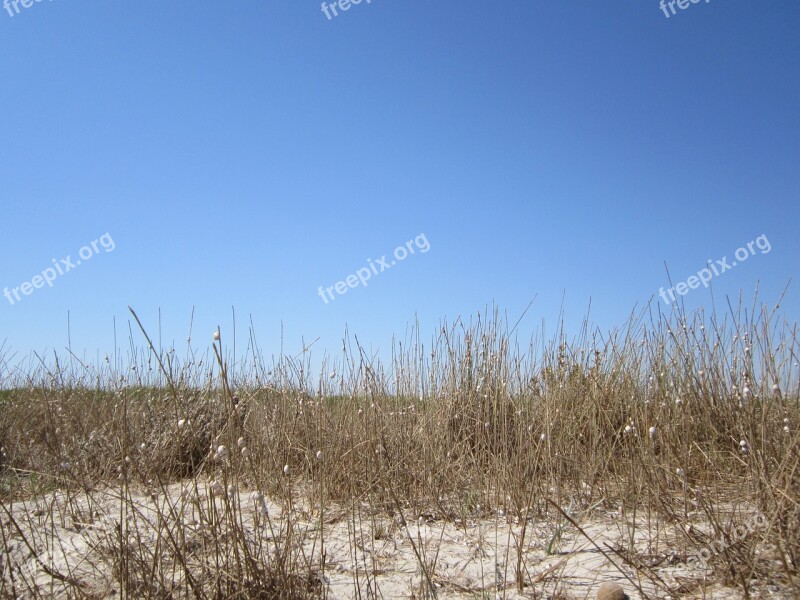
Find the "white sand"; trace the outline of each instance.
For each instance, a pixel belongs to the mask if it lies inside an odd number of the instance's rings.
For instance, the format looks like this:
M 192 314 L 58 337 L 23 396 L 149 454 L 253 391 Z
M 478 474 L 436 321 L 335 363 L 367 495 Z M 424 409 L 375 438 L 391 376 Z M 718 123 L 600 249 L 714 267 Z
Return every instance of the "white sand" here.
M 491 518 L 469 519 L 466 524 L 434 520 L 431 516 L 407 515 L 409 526 L 401 526 L 399 516 L 373 515 L 364 505 L 355 511 L 333 506 L 326 510 L 321 538 L 319 515 L 297 506 L 290 512 L 274 500 L 266 502 L 273 528 L 256 518 L 256 504 L 249 493 L 241 492 L 242 518 L 247 539 L 256 555 L 259 539 L 267 545 L 284 538 L 288 518 L 294 523 L 292 546 L 309 560 L 331 599 L 341 599 L 361 597 L 370 597 L 370 589 L 383 598 L 421 597 L 424 577 L 414 547 L 429 567 L 429 572 L 439 598 L 530 598 L 535 597 L 594 598 L 601 581 L 618 581 L 632 598 L 643 597 L 625 575 L 640 583 L 651 598 L 668 598 L 668 594 L 637 574 L 608 548 L 627 544 L 631 533 L 618 513 L 596 509 L 590 513 L 576 513 L 574 518 L 587 534 L 614 560 L 618 568 L 570 524 L 564 527 L 549 556 L 545 549 L 562 522 L 528 522 L 520 552 L 521 525 L 499 514 Z M 119 585 L 113 577 L 121 522 L 127 522 L 129 545 L 153 553 L 158 535 L 158 505 L 165 514 L 170 505 L 177 516 L 169 519 L 162 531 L 162 551 L 170 550 L 163 537 L 166 528 L 184 539 L 193 561 L 201 562 L 203 544 L 208 544 L 209 528 L 200 523 L 197 505 L 181 497 L 181 485 L 172 485 L 153 499 L 146 493 L 131 494 L 136 511 L 120 513 L 119 490 L 112 489 L 69 497 L 60 491 L 34 501 L 6 505 L 38 557 L 37 561 L 4 510 L 1 515 L 9 555 L 0 557 L 5 591 L 11 594 L 9 566 L 14 565 L 16 595 L 31 597 L 21 580 L 35 581 L 42 596 L 64 597 L 66 586 L 58 576 L 80 581 L 85 591 L 97 597 L 118 597 Z M 634 535 L 641 559 L 653 565 L 654 572 L 671 586 L 702 582 L 704 570 L 689 569 L 683 559 L 687 553 L 669 534 L 670 528 L 640 521 Z M 715 585 L 680 596 L 686 598 L 742 598 L 737 591 Z M 175 568 L 171 581 L 174 597 L 188 597 L 181 569 Z M 522 560 L 525 586 L 521 592 L 517 590 L 515 570 L 520 556 Z M 201 500 L 208 508 L 209 496 L 203 487 Z M 790 594 L 772 593 L 769 598 L 791 598 Z M 224 502 L 218 497 L 214 502 L 221 508 Z M 321 546 L 326 558 L 323 572 Z M 41 562 L 57 575 L 48 574 Z

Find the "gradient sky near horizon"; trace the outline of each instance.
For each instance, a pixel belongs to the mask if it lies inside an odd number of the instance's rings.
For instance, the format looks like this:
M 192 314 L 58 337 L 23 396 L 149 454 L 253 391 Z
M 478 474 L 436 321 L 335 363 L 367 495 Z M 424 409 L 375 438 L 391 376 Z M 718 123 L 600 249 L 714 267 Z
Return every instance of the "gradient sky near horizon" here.
M 416 320 L 428 340 L 441 322 L 496 306 L 513 324 L 535 296 L 518 332 L 555 334 L 561 310 L 567 326 L 577 330 L 591 305 L 590 320 L 603 330 L 622 325 L 636 306 L 671 310 L 657 295 L 668 284 L 665 261 L 675 284 L 706 266 L 764 234 L 772 246 L 711 281 L 717 310 L 727 310 L 726 296 L 751 306 L 756 285 L 762 302 L 773 304 L 798 271 L 800 210 L 800 4 L 794 1 L 710 0 L 665 17 L 656 0 L 544 2 L 365 0 L 329 20 L 316 0 L 151 1 L 52 0 L 0 11 L 0 123 L 1 289 L 13 289 L 107 232 L 116 244 L 113 252 L 103 252 L 14 303 L 0 296 L 0 343 L 7 358 L 66 351 L 68 315 L 73 352 L 90 360 L 114 349 L 114 322 L 121 351 L 128 349 L 129 304 L 152 331 L 161 323 L 163 343 L 184 346 L 193 309 L 195 344 L 207 348 L 217 324 L 229 333 L 233 306 L 241 336 L 252 318 L 264 354 L 299 351 L 303 342 L 318 339 L 314 351 L 337 353 L 346 329 L 379 355 Z M 431 247 L 325 304 L 317 293 L 423 233 Z M 789 322 L 800 315 L 799 281 L 792 282 L 781 306 Z M 712 292 L 700 287 L 682 298 L 688 310 L 712 306 Z

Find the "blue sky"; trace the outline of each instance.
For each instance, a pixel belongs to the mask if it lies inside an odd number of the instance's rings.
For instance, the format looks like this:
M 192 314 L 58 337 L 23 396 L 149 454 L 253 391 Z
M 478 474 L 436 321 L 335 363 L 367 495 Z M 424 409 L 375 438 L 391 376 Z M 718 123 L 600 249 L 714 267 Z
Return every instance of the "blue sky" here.
M 0 297 L 0 344 L 18 357 L 66 347 L 69 311 L 72 348 L 90 358 L 113 349 L 113 323 L 125 350 L 130 304 L 153 330 L 161 310 L 162 339 L 184 345 L 193 308 L 196 345 L 206 348 L 217 323 L 229 329 L 234 306 L 242 336 L 251 315 L 264 353 L 279 351 L 281 330 L 288 353 L 318 337 L 317 351 L 338 351 L 345 328 L 380 353 L 416 319 L 428 339 L 439 322 L 496 306 L 513 322 L 536 296 L 519 332 L 555 331 L 562 302 L 567 326 L 577 329 L 591 301 L 591 320 L 604 330 L 622 324 L 635 306 L 660 303 L 658 288 L 666 285 L 665 260 L 676 283 L 765 234 L 772 251 L 751 256 L 710 283 L 720 307 L 726 294 L 751 301 L 757 283 L 763 300 L 772 303 L 798 270 L 800 177 L 800 3 L 733 0 L 700 2 L 666 18 L 656 0 L 488 3 L 472 1 L 366 0 L 329 20 L 316 0 L 185 0 L 125 2 L 51 0 L 0 12 L 0 48 L 3 58 L 0 92 L 0 199 L 3 218 L 1 288 L 14 289 L 107 232 L 116 245 L 13 303 Z M 430 247 L 326 304 L 317 293 L 423 233 Z M 711 306 L 712 294 L 701 286 L 683 297 L 688 309 Z M 789 321 L 796 321 L 800 305 L 795 281 L 782 305 Z

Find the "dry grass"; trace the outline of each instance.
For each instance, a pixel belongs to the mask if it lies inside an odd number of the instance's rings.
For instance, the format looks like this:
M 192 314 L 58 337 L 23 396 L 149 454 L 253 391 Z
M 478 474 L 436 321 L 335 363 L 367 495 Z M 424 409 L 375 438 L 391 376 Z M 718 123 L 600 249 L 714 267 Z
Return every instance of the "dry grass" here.
M 406 543 L 416 566 L 406 597 L 483 594 L 570 597 L 558 582 L 568 574 L 556 561 L 550 570 L 532 562 L 532 549 L 551 560 L 567 538 L 581 540 L 642 597 L 677 597 L 722 584 L 748 599 L 770 591 L 788 598 L 800 591 L 800 445 L 799 350 L 796 328 L 766 308 L 750 313 L 740 308 L 724 316 L 638 314 L 622 329 L 603 336 L 585 326 L 576 338 L 537 341 L 522 350 L 497 314 L 441 327 L 428 344 L 416 332 L 396 348 L 390 365 L 375 364 L 357 344 L 345 344 L 341 356 L 324 358 L 321 373 L 312 374 L 310 351 L 265 365 L 252 332 L 245 356 L 235 360 L 222 337 L 205 356 L 156 350 L 142 327 L 139 347 L 124 370 L 109 363 L 86 365 L 72 357 L 63 364 L 7 373 L 0 397 L 0 515 L 4 556 L 0 594 L 5 597 L 104 597 L 112 592 L 134 598 L 310 598 L 331 595 L 327 532 L 345 526 L 352 554 L 350 597 L 393 597 L 382 587 L 375 545 L 393 539 Z M 506 548 L 473 587 L 443 577 L 442 545 L 408 526 L 425 522 L 464 531 L 486 521 L 496 523 L 494 548 Z M 70 554 L 59 542 L 58 527 L 103 530 L 87 539 L 80 566 L 55 557 Z M 597 511 L 616 514 L 617 540 L 602 544 L 585 519 Z M 761 520 L 744 535 L 736 535 L 755 513 Z

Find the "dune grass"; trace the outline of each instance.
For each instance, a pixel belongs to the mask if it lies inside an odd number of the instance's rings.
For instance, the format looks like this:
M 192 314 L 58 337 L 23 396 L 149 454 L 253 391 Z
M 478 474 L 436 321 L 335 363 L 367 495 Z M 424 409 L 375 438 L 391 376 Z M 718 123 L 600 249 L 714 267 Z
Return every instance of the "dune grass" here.
M 798 392 L 800 349 L 795 325 L 781 321 L 776 309 L 730 309 L 723 315 L 658 314 L 651 305 L 615 332 L 601 333 L 585 325 L 573 339 L 558 335 L 522 346 L 497 312 L 442 325 L 427 342 L 417 330 L 394 348 L 390 364 L 374 363 L 357 343 L 346 341 L 339 356 L 323 358 L 321 372 L 311 373 L 310 350 L 265 363 L 250 330 L 245 355 L 234 359 L 223 330 L 204 355 L 156 349 L 135 313 L 130 363 L 87 365 L 74 358 L 5 373 L 0 398 L 0 504 L 5 560 L 0 594 L 8 597 L 101 597 L 112 587 L 125 597 L 306 598 L 326 596 L 326 529 L 335 517 L 350 521 L 354 548 L 364 543 L 365 523 L 372 537 L 388 535 L 387 528 L 425 517 L 467 528 L 470 520 L 502 516 L 516 525 L 514 541 L 520 549 L 533 522 L 555 523 L 552 538 L 541 541 L 548 554 L 554 553 L 563 529 L 580 526 L 570 515 L 599 505 L 621 509 L 630 542 L 606 551 L 642 597 L 679 596 L 692 587 L 665 580 L 652 565 L 653 556 L 691 566 L 696 556 L 704 559 L 695 583 L 732 585 L 745 597 L 766 586 L 797 592 L 800 555 L 800 399 Z M 77 569 L 40 559 L 59 552 L 53 520 L 88 526 L 101 518 L 92 509 L 98 493 L 113 499 L 116 515 L 93 560 Z M 419 566 L 417 597 L 437 597 L 436 559 L 408 534 Z M 539 591 L 521 552 L 511 557 L 514 590 L 532 596 Z M 353 597 L 380 594 L 377 579 L 354 576 Z M 756 512 L 762 520 L 739 538 L 734 532 Z M 24 546 L 28 566 L 13 563 L 13 548 Z M 133 498 L 138 493 L 152 497 L 145 510 Z M 662 531 L 670 531 L 670 548 L 658 546 Z M 91 572 L 108 574 L 100 590 Z M 63 510 L 46 503 L 55 495 L 63 499 Z M 635 541 L 641 536 L 650 541 L 647 553 Z M 25 519 L 43 522 L 38 531 Z

